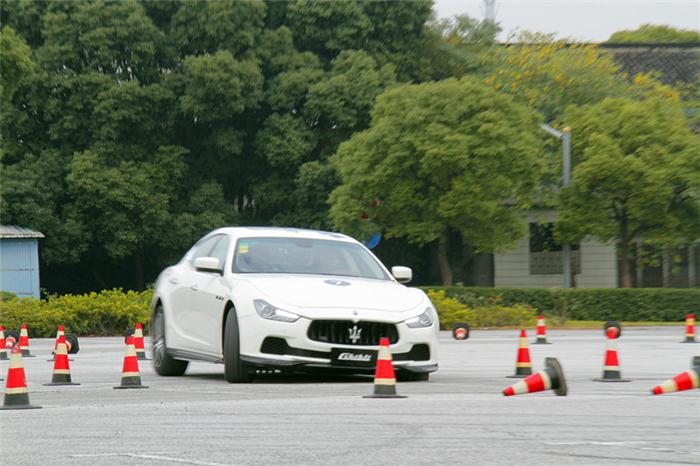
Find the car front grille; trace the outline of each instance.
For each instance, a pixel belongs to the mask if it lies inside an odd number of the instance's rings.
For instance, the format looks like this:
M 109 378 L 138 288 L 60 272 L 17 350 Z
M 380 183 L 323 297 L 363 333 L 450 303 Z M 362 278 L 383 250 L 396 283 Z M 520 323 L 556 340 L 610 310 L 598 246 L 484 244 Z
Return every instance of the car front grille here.
M 389 339 L 391 344 L 398 342 L 398 332 L 395 325 L 386 323 L 361 321 L 356 323 L 346 320 L 314 320 L 309 327 L 308 333 L 308 337 L 312 340 L 326 343 L 348 345 L 378 345 L 380 338 L 385 337 Z

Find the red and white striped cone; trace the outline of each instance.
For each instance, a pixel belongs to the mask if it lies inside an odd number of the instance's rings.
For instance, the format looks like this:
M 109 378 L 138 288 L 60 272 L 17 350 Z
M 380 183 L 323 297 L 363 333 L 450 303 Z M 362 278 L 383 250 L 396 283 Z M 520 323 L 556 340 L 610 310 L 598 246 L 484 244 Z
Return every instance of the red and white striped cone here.
M 0 360 L 7 360 L 9 359 L 7 353 L 7 343 L 5 337 L 4 331 L 4 327 L 0 325 Z
M 690 390 L 696 388 L 700 388 L 700 356 L 695 356 L 692 361 L 693 366 L 690 370 L 683 372 L 655 387 L 651 391 L 652 395 L 657 395 L 681 391 Z
M 28 332 L 26 324 L 22 324 L 21 327 L 19 339 L 19 346 L 21 349 L 21 353 L 23 357 L 36 357 L 30 354 L 30 350 Z
M 374 382 L 374 391 L 372 395 L 363 396 L 363 398 L 407 398 L 404 396 L 398 395 L 396 391 L 396 380 L 393 365 L 391 352 L 389 347 L 390 343 L 388 338 L 380 338 L 380 347 L 378 353 Z
M 504 397 L 549 390 L 553 390 L 557 396 L 567 396 L 568 390 L 562 368 L 557 359 L 553 358 L 545 358 L 545 369 L 522 380 L 510 386 L 503 390 Z
M 65 338 L 65 331 L 63 325 L 59 325 L 57 328 L 57 332 L 55 342 L 54 348 L 52 352 L 52 357 L 49 359 L 47 359 L 47 362 L 54 362 L 57 349 L 58 347 L 60 337 L 64 337 L 64 342 L 66 345 L 67 351 L 71 351 L 70 350 L 71 343 Z
M 695 314 L 688 314 L 686 317 L 685 328 L 686 326 L 686 339 L 681 343 L 697 343 L 695 336 Z
M 0 406 L 0 410 L 23 409 L 36 409 L 42 407 L 30 404 L 25 374 L 23 368 L 21 350 L 17 345 L 12 349 L 7 376 L 6 387 L 3 406 Z
M 539 315 L 537 319 L 536 340 L 533 344 L 552 344 L 547 342 L 545 320 L 543 315 Z
M 607 331 L 607 342 L 605 359 L 602 377 L 593 379 L 594 381 L 603 382 L 629 382 L 630 380 L 621 377 L 621 373 L 616 346 L 616 340 L 618 336 L 618 329 L 614 327 L 609 327 Z
M 81 385 L 78 383 L 72 382 L 70 371 L 66 341 L 64 335 L 59 336 L 58 346 L 56 351 L 52 376 L 51 382 L 43 385 L 49 386 L 62 385 Z
M 520 334 L 519 343 L 519 347 L 517 355 L 515 373 L 510 376 L 506 376 L 509 378 L 521 378 L 526 377 L 532 374 L 532 368 L 526 330 L 522 329 Z
M 148 386 L 142 385 L 141 380 L 136 352 L 134 346 L 134 336 L 127 337 L 122 370 L 121 385 L 113 387 L 115 389 L 135 389 L 148 388 Z
M 139 360 L 149 360 L 146 356 L 144 344 L 144 338 L 141 324 L 137 323 L 135 326 L 135 330 L 133 335 L 136 353 Z

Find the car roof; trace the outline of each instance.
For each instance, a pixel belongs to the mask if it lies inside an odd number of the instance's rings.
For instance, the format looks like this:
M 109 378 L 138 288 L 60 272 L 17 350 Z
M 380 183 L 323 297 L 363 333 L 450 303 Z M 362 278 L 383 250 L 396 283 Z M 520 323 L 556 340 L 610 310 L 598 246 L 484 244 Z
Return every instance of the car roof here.
M 226 234 L 237 237 L 289 237 L 332 240 L 350 242 L 358 242 L 356 240 L 346 235 L 340 233 L 306 229 L 287 227 L 268 227 L 246 226 L 240 226 L 236 227 L 228 227 L 220 228 L 211 232 L 210 234 Z

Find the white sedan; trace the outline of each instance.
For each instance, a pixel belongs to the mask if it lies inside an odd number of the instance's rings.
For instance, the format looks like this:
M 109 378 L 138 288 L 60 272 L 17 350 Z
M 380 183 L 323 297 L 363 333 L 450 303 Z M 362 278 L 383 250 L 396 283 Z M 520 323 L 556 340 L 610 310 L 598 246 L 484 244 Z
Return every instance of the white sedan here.
M 427 380 L 430 372 L 437 370 L 438 319 L 435 309 L 423 291 L 402 285 L 412 279 L 411 268 L 395 266 L 390 273 L 372 253 L 358 241 L 342 234 L 289 228 L 247 227 L 230 227 L 212 231 L 195 244 L 177 264 L 164 270 L 157 279 L 152 305 L 153 364 L 156 372 L 164 376 L 182 376 L 191 360 L 224 363 L 225 377 L 229 382 L 248 382 L 257 369 L 280 369 L 284 371 L 301 371 L 322 368 L 371 373 L 374 367 L 380 337 L 389 338 L 397 375 L 401 379 Z

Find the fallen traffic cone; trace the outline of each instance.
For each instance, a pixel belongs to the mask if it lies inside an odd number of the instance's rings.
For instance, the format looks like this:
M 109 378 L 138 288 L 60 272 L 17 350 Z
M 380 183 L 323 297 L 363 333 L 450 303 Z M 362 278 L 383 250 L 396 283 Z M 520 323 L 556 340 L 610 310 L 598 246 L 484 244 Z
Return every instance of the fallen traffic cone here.
M 618 329 L 615 327 L 609 327 L 607 330 L 607 343 L 604 367 L 602 377 L 593 379 L 594 381 L 603 382 L 628 382 L 631 380 L 622 378 L 620 369 L 616 346 L 616 340 L 618 336 Z
M 518 354 L 517 355 L 515 374 L 507 377 L 510 378 L 521 378 L 526 377 L 532 374 L 532 368 L 527 338 L 526 330 L 522 329 L 520 334 Z
M 557 396 L 566 396 L 568 392 L 567 386 L 561 365 L 556 358 L 545 358 L 545 369 L 522 380 L 510 386 L 503 390 L 504 396 L 512 396 L 521 394 L 538 392 L 548 390 L 553 390 Z
M 43 385 L 49 386 L 60 385 L 79 385 L 81 384 L 72 382 L 71 377 L 65 335 L 60 335 L 55 355 L 53 371 L 51 382 Z
M 374 391 L 372 395 L 363 396 L 363 398 L 405 398 L 405 396 L 398 395 L 396 391 L 396 380 L 393 366 L 391 353 L 389 347 L 390 342 L 388 338 L 380 338 L 380 347 L 378 353 L 374 382 Z
M 688 314 L 686 317 L 686 339 L 681 343 L 696 343 L 695 334 L 695 314 Z
M 546 336 L 546 329 L 545 320 L 543 315 L 539 315 L 537 319 L 536 340 L 533 344 L 548 344 Z
M 11 354 L 7 377 L 6 387 L 3 406 L 0 406 L 0 410 L 21 409 L 37 409 L 41 406 L 30 405 L 25 375 L 22 363 L 22 356 L 20 347 L 13 347 Z
M 7 355 L 7 345 L 4 332 L 4 327 L 0 325 L 0 360 L 7 360 L 9 359 Z
M 690 370 L 683 372 L 655 387 L 651 391 L 652 395 L 657 395 L 661 394 L 688 390 L 700 387 L 700 357 L 693 357 L 693 366 Z
M 23 357 L 35 357 L 30 354 L 30 350 L 29 343 L 28 333 L 26 324 L 22 324 L 21 327 L 19 339 L 19 345 L 21 349 L 21 353 Z
M 149 360 L 146 356 L 144 345 L 144 339 L 143 335 L 142 326 L 139 322 L 135 326 L 135 330 L 133 335 L 134 339 L 134 343 L 137 357 L 140 360 Z
M 470 330 L 470 325 L 466 323 L 453 323 L 452 333 L 454 340 L 465 340 L 469 338 Z
M 148 388 L 148 386 L 142 385 L 139 371 L 138 362 L 134 345 L 134 337 L 128 337 L 125 349 L 122 372 L 121 385 L 113 387 L 115 389 Z

